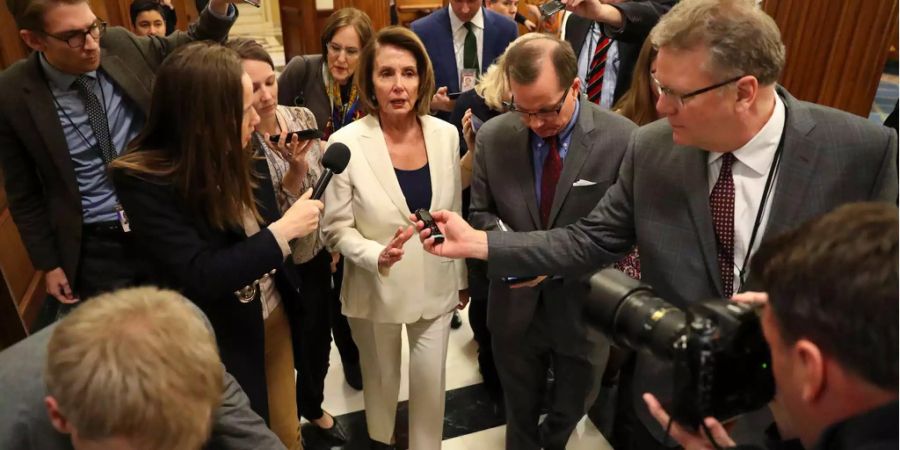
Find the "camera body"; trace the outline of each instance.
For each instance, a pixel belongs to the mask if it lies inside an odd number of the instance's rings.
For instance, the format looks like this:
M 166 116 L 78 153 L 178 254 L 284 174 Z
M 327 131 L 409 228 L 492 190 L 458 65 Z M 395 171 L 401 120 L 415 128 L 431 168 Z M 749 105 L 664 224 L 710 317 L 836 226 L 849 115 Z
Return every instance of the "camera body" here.
M 771 371 L 771 358 L 756 310 L 748 306 L 722 299 L 700 301 L 682 310 L 655 296 L 650 287 L 632 279 L 615 269 L 609 268 L 598 272 L 590 278 L 590 294 L 584 310 L 617 345 L 635 350 L 644 350 L 672 363 L 674 368 L 674 393 L 670 410 L 675 421 L 695 429 L 705 417 L 712 416 L 724 421 L 766 405 L 774 397 L 774 381 Z

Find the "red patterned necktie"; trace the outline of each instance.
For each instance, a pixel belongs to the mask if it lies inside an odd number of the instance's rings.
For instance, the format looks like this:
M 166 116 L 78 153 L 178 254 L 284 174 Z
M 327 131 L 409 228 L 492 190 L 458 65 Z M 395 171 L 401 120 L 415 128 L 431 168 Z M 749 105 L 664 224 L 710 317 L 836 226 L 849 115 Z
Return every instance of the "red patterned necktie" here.
M 730 153 L 725 153 L 721 158 L 722 163 L 718 178 L 709 197 L 710 207 L 717 244 L 717 258 L 725 296 L 730 297 L 733 292 L 734 268 L 734 218 L 735 188 L 732 170 L 732 165 L 736 158 Z
M 549 227 L 549 218 L 555 194 L 556 189 L 562 168 L 562 163 L 558 149 L 558 139 L 556 135 L 545 139 L 545 141 L 549 146 L 549 151 L 543 163 L 541 182 L 541 188 L 540 209 L 542 225 L 545 229 Z
M 587 93 L 589 101 L 599 104 L 601 98 L 603 79 L 608 50 L 611 40 L 605 36 L 602 35 L 595 48 L 590 64 L 587 76 Z

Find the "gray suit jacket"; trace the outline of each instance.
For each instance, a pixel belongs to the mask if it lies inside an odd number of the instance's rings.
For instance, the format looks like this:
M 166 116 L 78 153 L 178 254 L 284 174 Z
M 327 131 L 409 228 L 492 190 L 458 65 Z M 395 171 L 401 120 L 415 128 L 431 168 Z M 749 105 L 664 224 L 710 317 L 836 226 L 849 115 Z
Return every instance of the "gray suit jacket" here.
M 498 217 L 514 231 L 529 231 L 542 229 L 536 195 L 529 131 L 516 113 L 507 113 L 488 121 L 478 132 L 471 190 L 470 222 L 476 229 L 495 230 Z M 616 179 L 631 133 L 636 127 L 632 122 L 582 99 L 581 106 L 552 206 L 550 228 L 564 227 L 589 214 Z M 540 294 L 553 303 L 547 318 L 554 333 L 554 348 L 568 354 L 600 356 L 602 347 L 597 344 L 605 341 L 597 328 L 585 323 L 581 309 L 586 287 L 577 276 L 559 279 L 548 279 L 536 288 L 512 289 L 494 277 L 490 285 L 488 309 L 488 324 L 494 336 L 514 342 L 523 338 L 533 318 Z M 593 185 L 573 186 L 579 179 Z M 543 271 L 530 273 L 534 275 L 548 273 Z
M 43 400 L 46 395 L 43 374 L 47 356 L 47 345 L 57 324 L 54 324 L 33 335 L 0 353 L 0 444 L 0 448 L 7 450 L 72 450 L 70 437 L 56 431 L 51 424 Z M 284 446 L 266 426 L 262 418 L 251 410 L 248 399 L 234 378 L 225 372 L 222 403 L 216 411 L 211 438 L 207 445 L 208 449 L 225 450 L 251 450 L 262 449 L 283 450 Z
M 573 225 L 548 231 L 527 233 L 488 232 L 489 252 L 488 271 L 491 276 L 546 273 L 570 276 L 589 273 L 620 258 L 636 244 L 640 250 L 642 280 L 653 287 L 659 296 L 681 308 L 703 299 L 724 297 L 724 292 L 717 266 L 715 238 L 708 201 L 707 152 L 698 148 L 678 146 L 673 143 L 671 128 L 665 119 L 640 128 L 634 133 L 617 180 L 588 216 Z M 785 104 L 787 115 L 784 133 L 784 147 L 768 223 L 763 238 L 780 234 L 846 203 L 860 201 L 883 201 L 895 203 L 898 197 L 897 137 L 892 130 L 848 113 L 797 100 L 779 86 L 778 92 Z M 636 391 L 650 390 L 666 397 L 666 390 L 671 388 L 671 375 L 643 354 L 638 361 Z M 661 432 L 637 396 L 638 413 L 646 424 Z
M 73 164 L 52 96 L 39 64 L 38 54 L 34 53 L 0 73 L 0 146 L 0 166 L 2 170 L 11 213 L 35 267 L 44 271 L 62 266 L 70 283 L 75 283 L 81 246 L 82 218 L 81 197 Z M 101 41 L 101 68 L 122 91 L 124 99 L 146 117 L 150 107 L 151 88 L 156 70 L 166 56 L 179 46 L 197 40 L 224 41 L 234 19 L 220 19 L 206 9 L 186 33 L 178 31 L 167 37 L 139 37 L 120 27 L 109 28 Z

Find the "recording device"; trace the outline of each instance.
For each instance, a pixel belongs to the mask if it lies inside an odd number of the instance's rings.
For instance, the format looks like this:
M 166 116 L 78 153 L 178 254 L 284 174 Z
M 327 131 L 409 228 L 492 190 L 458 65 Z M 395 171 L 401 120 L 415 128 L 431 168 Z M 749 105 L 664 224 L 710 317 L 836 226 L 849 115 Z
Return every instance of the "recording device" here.
M 463 92 L 455 92 L 453 93 L 448 93 L 446 94 L 448 98 L 456 100 L 462 93 Z
M 527 276 L 523 277 L 509 276 L 501 277 L 501 281 L 507 284 L 512 285 L 520 283 L 527 282 L 531 281 L 537 278 L 537 276 Z M 509 232 L 510 230 L 503 221 L 498 218 L 497 221 L 497 226 L 500 231 L 505 232 Z M 473 116 L 473 121 L 475 117 Z
M 471 123 L 473 132 L 477 132 L 480 127 L 484 124 L 484 121 L 473 114 L 471 118 Z
M 251 5 L 258 8 L 261 6 L 261 0 L 242 0 L 243 2 Z
M 590 279 L 590 292 L 585 305 L 585 311 L 589 318 L 598 322 L 601 330 L 619 346 L 636 350 L 645 350 L 675 365 L 673 404 L 667 406 L 674 421 L 696 430 L 703 418 L 711 416 L 723 421 L 766 405 L 774 397 L 774 381 L 771 370 L 771 358 L 756 310 L 749 306 L 722 299 L 705 300 L 691 305 L 684 311 L 655 296 L 651 287 L 632 279 L 616 269 L 608 268 L 595 273 Z
M 323 137 L 323 133 L 319 130 L 314 128 L 315 129 L 308 129 L 300 131 L 296 131 L 287 133 L 286 139 L 286 143 L 289 144 L 295 139 L 303 140 L 320 139 Z M 271 135 L 269 138 L 273 144 L 278 144 L 280 140 L 280 135 Z
M 315 185 L 311 198 L 315 200 L 319 200 L 323 194 L 325 189 L 332 178 L 333 174 L 339 174 L 343 172 L 348 164 L 351 156 L 350 149 L 343 143 L 337 142 L 330 145 L 326 150 L 322 158 L 322 165 L 326 169 Z
M 415 211 L 416 218 L 424 223 L 424 227 L 431 230 L 430 236 L 434 238 L 434 243 L 439 244 L 444 243 L 445 237 L 436 224 L 430 213 L 427 209 L 422 208 Z
M 546 19 L 555 14 L 565 9 L 565 5 L 557 0 L 553 0 L 545 3 L 539 6 L 539 10 L 543 18 Z

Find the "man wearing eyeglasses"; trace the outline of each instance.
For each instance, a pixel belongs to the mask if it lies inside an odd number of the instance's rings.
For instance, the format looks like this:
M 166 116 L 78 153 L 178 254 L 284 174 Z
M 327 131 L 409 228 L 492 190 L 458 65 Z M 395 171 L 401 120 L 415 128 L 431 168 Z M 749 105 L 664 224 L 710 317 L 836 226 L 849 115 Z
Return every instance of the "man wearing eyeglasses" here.
M 106 165 L 120 153 L 142 128 L 150 103 L 150 95 L 155 69 L 172 49 L 196 39 L 225 40 L 236 13 L 226 0 L 213 0 L 188 33 L 177 32 L 167 37 L 137 37 L 121 27 L 110 28 L 94 14 L 86 0 L 6 0 L 23 40 L 34 52 L 0 74 L 0 160 L 11 212 L 35 268 L 44 271 L 48 300 L 46 315 L 62 315 L 80 300 L 110 290 L 146 281 L 148 276 L 133 250 L 127 223 L 127 217 L 106 174 Z
M 496 230 L 500 221 L 516 232 L 566 227 L 587 215 L 615 180 L 634 124 L 622 117 L 603 110 L 583 97 L 583 84 L 577 75 L 577 57 L 568 43 L 549 35 L 514 44 L 507 50 L 504 69 L 509 81 L 512 100 L 506 104 L 509 112 L 486 122 L 477 134 L 469 220 L 476 229 Z M 488 297 L 487 323 L 492 335 L 493 354 L 505 396 L 507 424 L 506 448 L 519 450 L 564 449 L 573 429 L 596 398 L 609 351 L 609 341 L 585 321 L 580 306 L 587 292 L 580 277 L 538 277 L 532 280 L 503 280 L 496 276 L 491 279 Z M 547 418 L 539 424 L 547 370 L 552 365 L 555 376 Z
M 784 65 L 785 49 L 776 23 L 749 0 L 684 0 L 672 8 L 651 32 L 650 39 L 659 50 L 655 84 L 660 96 L 656 109 L 668 118 L 645 126 L 634 132 L 616 181 L 587 217 L 568 227 L 532 233 L 477 232 L 449 212 L 432 212 L 447 239 L 437 246 L 423 233 L 426 249 L 438 255 L 487 259 L 489 276 L 529 276 L 539 274 L 575 276 L 591 272 L 620 258 L 636 244 L 640 248 L 642 277 L 663 298 L 680 307 L 708 298 L 728 298 L 754 282 L 747 262 L 764 237 L 780 234 L 846 203 L 860 201 L 897 202 L 897 138 L 893 131 L 860 117 L 797 100 L 776 83 Z M 620 396 L 626 396 L 632 407 L 618 415 L 629 441 L 616 447 L 642 449 L 663 447 L 664 432 L 640 400 L 640 395 L 649 391 L 664 399 L 671 399 L 672 369 L 646 354 L 640 354 L 627 384 L 620 387 Z M 752 442 L 759 438 L 752 426 L 742 432 L 740 419 L 734 432 Z

